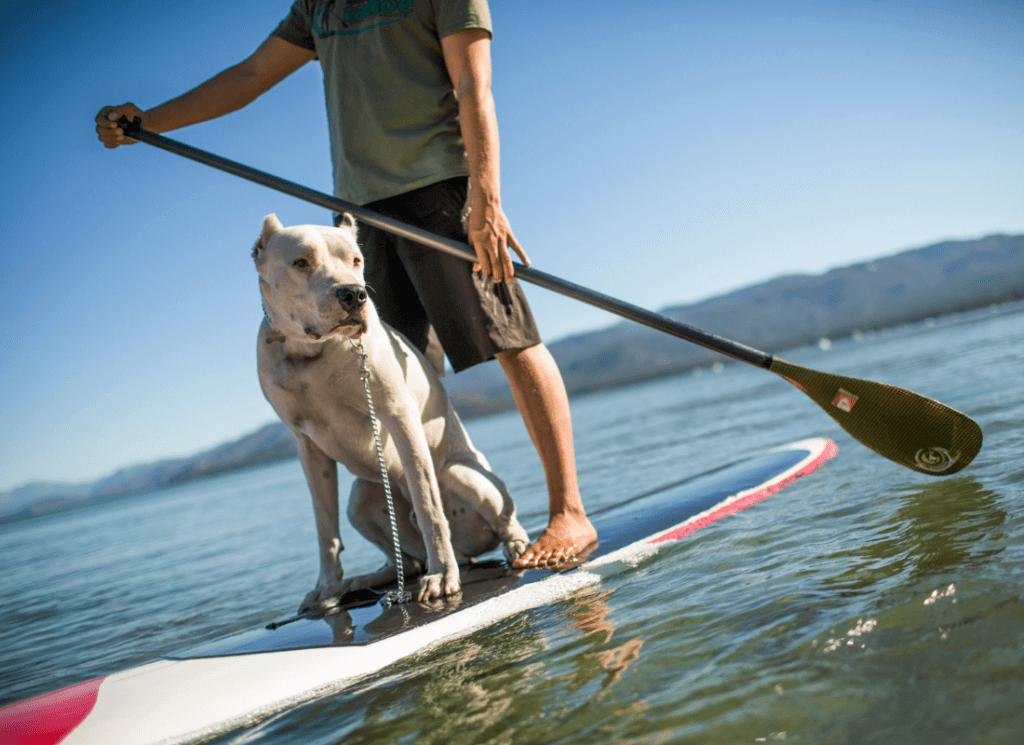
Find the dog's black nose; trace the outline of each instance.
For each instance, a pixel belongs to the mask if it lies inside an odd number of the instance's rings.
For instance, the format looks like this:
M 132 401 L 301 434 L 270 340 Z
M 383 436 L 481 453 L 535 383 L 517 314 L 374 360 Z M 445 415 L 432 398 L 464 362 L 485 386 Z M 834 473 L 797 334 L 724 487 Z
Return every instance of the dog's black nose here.
M 346 312 L 350 313 L 359 309 L 366 303 L 368 297 L 365 288 L 360 285 L 352 284 L 338 287 L 335 292 L 337 298 L 341 306 Z

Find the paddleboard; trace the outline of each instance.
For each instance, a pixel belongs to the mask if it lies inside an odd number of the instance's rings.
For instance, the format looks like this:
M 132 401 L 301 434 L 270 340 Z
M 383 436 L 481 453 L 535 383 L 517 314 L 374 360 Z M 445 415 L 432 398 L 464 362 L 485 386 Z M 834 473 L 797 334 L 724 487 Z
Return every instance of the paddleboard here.
M 302 702 L 344 690 L 400 660 L 523 611 L 553 603 L 605 578 L 638 565 L 665 545 L 761 501 L 813 471 L 836 454 L 835 443 L 817 437 L 744 458 L 728 466 L 658 488 L 590 516 L 599 533 L 599 544 L 579 566 L 569 571 L 512 571 L 500 560 L 479 561 L 463 571 L 461 596 L 432 604 L 409 603 L 384 608 L 364 594 L 346 598 L 346 608 L 325 618 L 297 620 L 246 631 L 173 653 L 142 666 L 75 685 L 0 709 L 0 745 L 147 745 L 192 742 L 248 724 Z

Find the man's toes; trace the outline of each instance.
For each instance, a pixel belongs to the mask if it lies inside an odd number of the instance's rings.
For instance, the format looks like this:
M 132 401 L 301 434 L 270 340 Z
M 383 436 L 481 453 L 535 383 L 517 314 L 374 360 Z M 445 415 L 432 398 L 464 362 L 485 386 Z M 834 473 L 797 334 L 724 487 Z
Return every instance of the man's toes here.
M 558 546 L 550 548 L 535 545 L 527 549 L 520 557 L 513 562 L 513 566 L 519 568 L 533 568 L 554 566 L 575 556 L 575 546 Z
M 550 567 L 556 566 L 562 562 L 567 558 L 563 549 L 557 549 L 559 550 L 549 551 L 545 556 L 544 562 L 545 566 Z
M 518 565 L 525 568 L 543 568 L 548 566 L 551 562 L 551 551 L 535 551 L 530 552 L 519 558 L 522 563 Z
M 512 562 L 513 568 L 532 568 L 536 566 L 537 556 L 533 553 L 529 551 L 526 551 Z

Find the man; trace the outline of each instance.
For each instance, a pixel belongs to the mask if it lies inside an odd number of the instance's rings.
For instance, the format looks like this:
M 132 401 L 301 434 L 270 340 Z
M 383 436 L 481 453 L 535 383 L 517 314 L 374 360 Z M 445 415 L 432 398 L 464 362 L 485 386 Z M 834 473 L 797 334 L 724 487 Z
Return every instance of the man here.
M 514 272 L 509 248 L 528 266 L 530 260 L 514 236 L 500 201 L 498 130 L 491 88 L 490 17 L 485 0 L 297 0 L 288 16 L 250 57 L 175 99 L 143 112 L 133 104 L 104 107 L 96 117 L 98 137 L 107 148 L 133 143 L 115 123 L 121 116 L 141 118 L 143 127 L 160 133 L 218 117 L 243 107 L 308 62 L 318 58 L 323 66 L 337 197 L 463 240 L 460 211 L 471 178 L 468 239 L 478 257 L 474 265 L 365 226 L 361 229 L 367 279 L 382 318 L 410 338 L 441 371 L 439 343 L 457 371 L 492 358 L 498 358 L 543 465 L 549 492 L 549 524 L 537 541 L 514 563 L 517 568 L 551 566 L 571 558 L 597 539 L 585 512 L 577 484 L 568 399 L 558 367 L 540 338 Z

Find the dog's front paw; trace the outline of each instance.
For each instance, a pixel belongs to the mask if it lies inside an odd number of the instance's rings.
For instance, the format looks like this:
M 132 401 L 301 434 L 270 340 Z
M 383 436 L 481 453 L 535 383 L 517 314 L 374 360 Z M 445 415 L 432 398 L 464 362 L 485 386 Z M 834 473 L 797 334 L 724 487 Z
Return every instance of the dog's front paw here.
M 420 602 L 437 599 L 443 596 L 458 594 L 461 590 L 459 573 L 457 569 L 453 572 L 447 572 L 423 575 L 419 580 L 419 586 L 417 598 Z
M 325 615 L 338 606 L 341 589 L 333 590 L 326 590 L 317 588 L 307 594 L 299 607 L 298 614 Z
M 503 547 L 503 551 L 506 561 L 510 564 L 520 556 L 523 555 L 530 544 L 528 538 L 515 538 L 504 542 Z
M 499 533 L 503 544 L 503 552 L 506 559 L 510 564 L 523 554 L 530 545 L 530 540 L 528 535 L 515 518 L 513 517 L 505 529 Z

